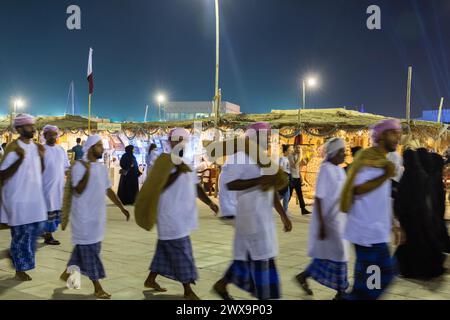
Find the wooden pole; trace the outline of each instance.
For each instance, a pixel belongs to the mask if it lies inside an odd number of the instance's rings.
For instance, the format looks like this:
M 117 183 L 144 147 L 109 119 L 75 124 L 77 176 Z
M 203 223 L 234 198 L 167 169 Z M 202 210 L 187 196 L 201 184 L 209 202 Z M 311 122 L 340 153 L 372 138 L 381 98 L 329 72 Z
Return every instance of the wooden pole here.
M 411 118 L 411 95 L 412 77 L 412 67 L 411 65 L 408 69 L 408 74 L 407 93 L 406 112 L 406 118 L 409 125 Z
M 442 112 L 444 100 L 444 97 L 442 97 L 440 103 L 438 114 L 438 117 L 437 122 L 440 123 L 441 123 Z
M 89 94 L 88 109 L 88 132 L 90 136 L 91 133 L 91 98 L 92 94 Z

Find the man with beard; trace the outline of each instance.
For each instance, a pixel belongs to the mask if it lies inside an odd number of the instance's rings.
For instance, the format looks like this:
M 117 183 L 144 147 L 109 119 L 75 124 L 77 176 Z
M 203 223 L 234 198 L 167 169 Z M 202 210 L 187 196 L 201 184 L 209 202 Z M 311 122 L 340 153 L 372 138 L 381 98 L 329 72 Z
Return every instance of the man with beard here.
M 46 245 L 58 245 L 61 243 L 54 239 L 52 233 L 56 231 L 61 221 L 61 213 L 63 197 L 65 176 L 65 171 L 69 169 L 70 165 L 66 152 L 61 146 L 55 145 L 58 137 L 58 129 L 56 126 L 48 125 L 43 128 L 44 137 L 46 141 L 45 148 L 45 158 L 44 156 L 45 169 L 43 173 L 43 188 L 47 207 L 48 219 L 45 228 L 45 232 L 44 236 Z
M 128 221 L 130 216 L 128 211 L 125 209 L 115 193 L 112 191 L 107 169 L 103 164 L 97 161 L 102 158 L 104 150 L 100 135 L 92 135 L 87 140 L 83 148 L 83 160 L 75 163 L 71 171 L 71 182 L 74 192 L 72 197 L 71 218 L 72 241 L 75 246 L 67 266 L 77 266 L 83 275 L 88 276 L 93 283 L 96 297 L 100 299 L 110 299 L 111 295 L 105 292 L 100 284 L 99 280 L 105 278 L 105 271 L 100 257 L 101 243 L 104 238 L 106 222 L 106 200 L 105 193 L 110 200 L 122 211 Z M 61 276 L 61 280 L 67 281 L 70 275 L 67 268 Z
M 388 153 L 396 151 L 401 135 L 401 123 L 397 120 L 392 119 L 379 122 L 372 129 L 372 137 L 373 147 L 360 151 L 357 155 L 348 173 L 341 199 L 341 211 L 349 214 L 343 238 L 354 244 L 356 253 L 356 259 L 354 271 L 354 284 L 352 292 L 345 298 L 350 299 L 373 300 L 378 299 L 392 281 L 396 273 L 396 265 L 390 254 L 388 247 L 392 229 L 392 219 L 391 178 L 395 176 L 395 165 L 386 158 Z M 396 231 L 398 236 L 398 227 Z
M 36 130 L 34 117 L 26 114 L 19 114 L 14 121 L 14 126 L 20 136 L 18 140 L 14 141 L 7 146 L 5 155 L 0 166 L 0 179 L 2 186 L 1 194 L 2 202 L 0 217 L 1 222 L 10 226 L 12 239 L 10 253 L 16 272 L 15 279 L 19 281 L 29 281 L 33 279 L 25 272 L 35 268 L 36 238 L 41 235 L 44 227 L 44 223 L 47 219 L 46 206 L 42 186 L 42 179 L 44 148 L 33 141 Z

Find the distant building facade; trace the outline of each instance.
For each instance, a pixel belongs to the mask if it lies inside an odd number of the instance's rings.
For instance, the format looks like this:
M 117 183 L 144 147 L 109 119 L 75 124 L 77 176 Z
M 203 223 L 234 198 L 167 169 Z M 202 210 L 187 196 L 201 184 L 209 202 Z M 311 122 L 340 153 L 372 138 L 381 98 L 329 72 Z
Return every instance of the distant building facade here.
M 165 119 L 168 121 L 189 120 L 205 118 L 213 116 L 213 102 L 209 101 L 195 101 L 191 102 L 168 102 L 163 106 L 163 110 L 165 114 Z M 240 114 L 240 106 L 226 101 L 222 101 L 220 107 L 220 114 Z
M 439 110 L 437 109 L 435 110 L 427 110 L 423 111 L 422 116 L 420 119 L 421 120 L 437 122 Z M 441 122 L 446 123 L 450 123 L 450 109 L 442 109 Z

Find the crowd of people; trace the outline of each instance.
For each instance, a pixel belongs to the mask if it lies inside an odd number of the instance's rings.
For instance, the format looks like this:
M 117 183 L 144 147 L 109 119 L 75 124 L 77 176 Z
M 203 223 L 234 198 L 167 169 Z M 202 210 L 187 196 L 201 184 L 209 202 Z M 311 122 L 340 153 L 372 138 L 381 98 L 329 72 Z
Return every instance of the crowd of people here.
M 148 176 L 140 191 L 138 180 L 141 173 L 130 145 L 120 160 L 121 172 L 118 194 L 113 191 L 107 168 L 99 161 L 104 153 L 101 136 L 95 134 L 88 137 L 83 146 L 79 140 L 73 150 L 77 157 L 71 165 L 66 153 L 57 143 L 58 127 L 47 125 L 43 130 L 45 145 L 35 142 L 35 118 L 22 113 L 13 121 L 20 138 L 5 146 L 0 165 L 1 199 L 0 222 L 11 231 L 10 254 L 17 281 L 31 281 L 28 271 L 34 269 L 37 238 L 42 236 L 47 245 L 61 244 L 52 236 L 61 223 L 64 231 L 70 223 L 74 248 L 60 279 L 67 282 L 76 271 L 92 280 L 95 296 L 100 299 L 111 299 L 99 282 L 107 276 L 101 258 L 101 246 L 106 230 L 106 198 L 116 205 L 128 221 L 131 216 L 125 205 L 134 205 L 135 220 L 139 226 L 149 231 L 157 227 L 158 241 L 144 286 L 162 292 L 167 290 L 158 284 L 157 277 L 162 276 L 178 282 L 183 286 L 185 300 L 199 300 L 192 287 L 198 279 L 190 234 L 198 228 L 197 198 L 216 214 L 221 210 L 223 217 L 234 218 L 233 260 L 221 279 L 213 285 L 213 290 L 221 299 L 232 300 L 227 287 L 232 284 L 261 300 L 282 298 L 280 279 L 276 264 L 278 254 L 277 233 L 273 210 L 277 211 L 285 233 L 293 229 L 288 205 L 294 190 L 298 196 L 301 215 L 310 215 L 308 254 L 312 259 L 310 265 L 296 276 L 295 280 L 308 296 L 313 294 L 308 281 L 312 279 L 336 291 L 336 300 L 378 299 L 398 274 L 408 278 L 429 279 L 444 274 L 445 253 L 450 253 L 450 240 L 445 220 L 445 189 L 443 174 L 447 159 L 423 149 L 406 149 L 401 158 L 397 152 L 402 128 L 398 120 L 381 121 L 372 128 L 372 147 L 365 149 L 352 148 L 353 162 L 344 168 L 346 144 L 341 138 L 331 138 L 324 146 L 324 158 L 318 174 L 312 215 L 308 210 L 303 197 L 300 168 L 303 164 L 300 145 L 292 150 L 284 145 L 276 173 L 266 171 L 267 163 L 243 150 L 237 149 L 227 155 L 220 178 L 219 194 L 220 208 L 207 196 L 194 167 L 183 157 L 184 149 L 191 136 L 184 128 L 175 128 L 168 133 L 172 153 L 156 154 L 156 144 L 150 147 L 148 161 Z M 249 126 L 244 139 L 253 144 L 269 159 L 270 127 L 269 123 L 257 123 Z M 355 256 L 353 288 L 349 291 L 348 268 L 350 244 L 354 246 Z M 379 273 L 379 278 L 371 285 L 373 273 Z M 391 255 L 392 244 L 397 248 Z

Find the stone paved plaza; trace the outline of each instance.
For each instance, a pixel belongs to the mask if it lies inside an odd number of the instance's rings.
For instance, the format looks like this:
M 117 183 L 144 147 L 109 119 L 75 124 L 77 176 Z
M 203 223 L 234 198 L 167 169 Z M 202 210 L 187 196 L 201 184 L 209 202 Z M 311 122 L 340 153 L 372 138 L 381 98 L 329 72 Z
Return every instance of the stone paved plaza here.
M 148 269 L 155 247 L 157 231 L 147 232 L 139 228 L 132 219 L 127 223 L 119 211 L 114 206 L 109 206 L 107 232 L 102 249 L 102 257 L 108 277 L 102 283 L 105 290 L 112 294 L 112 299 L 131 299 L 135 300 L 150 299 L 158 300 L 167 299 L 182 299 L 183 290 L 180 284 L 164 278 L 158 278 L 161 285 L 168 289 L 168 293 L 157 293 L 144 288 L 143 284 L 148 274 Z M 82 288 L 78 290 L 69 290 L 59 278 L 69 258 L 72 248 L 70 240 L 70 231 L 57 232 L 55 236 L 63 245 L 55 247 L 43 246 L 41 238 L 37 255 L 37 268 L 29 273 L 33 278 L 32 282 L 21 283 L 13 280 L 14 273 L 7 255 L 10 238 L 9 231 L 3 230 L 0 234 L 0 299 L 93 299 L 93 288 L 88 278 L 82 277 Z M 194 289 L 202 299 L 218 299 L 211 291 L 211 285 L 223 275 L 232 258 L 232 249 L 233 227 L 232 223 L 224 222 L 213 216 L 204 204 L 199 204 L 200 228 L 192 236 L 194 252 L 200 278 Z M 294 276 L 307 266 L 309 259 L 307 255 L 307 240 L 309 217 L 301 217 L 293 201 L 290 210 L 293 214 L 293 231 L 287 234 L 282 231 L 281 223 L 277 220 L 280 253 L 277 261 L 282 283 L 282 298 L 289 300 L 328 300 L 334 297 L 335 292 L 311 281 L 314 297 L 309 297 L 304 294 L 293 280 Z M 389 300 L 431 299 L 450 300 L 450 273 L 438 279 L 427 282 L 415 281 L 398 278 L 384 297 Z M 252 299 L 247 293 L 230 285 L 230 293 L 237 299 Z M 352 283 L 352 275 L 353 251 L 349 267 L 349 278 Z M 450 269 L 450 259 L 447 258 L 446 267 Z

